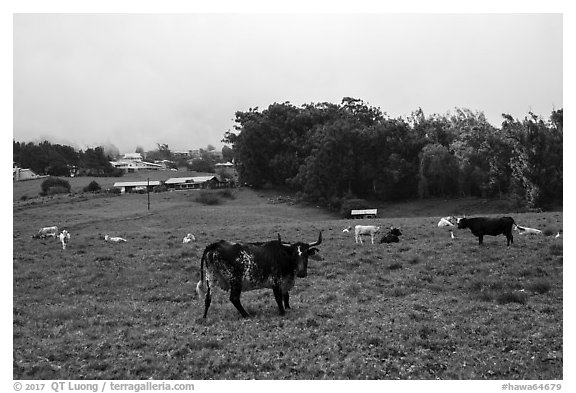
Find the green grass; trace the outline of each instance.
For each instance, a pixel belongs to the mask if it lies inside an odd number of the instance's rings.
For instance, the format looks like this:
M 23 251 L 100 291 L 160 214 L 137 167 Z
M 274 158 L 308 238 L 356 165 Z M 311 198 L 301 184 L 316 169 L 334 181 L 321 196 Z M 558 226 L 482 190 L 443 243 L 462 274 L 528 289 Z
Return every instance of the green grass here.
M 436 227 L 439 216 L 406 217 L 369 220 L 377 225 L 402 227 L 400 244 L 354 244 L 354 236 L 341 230 L 362 220 L 341 220 L 316 208 L 269 203 L 267 193 L 233 190 L 233 198 L 223 198 L 221 205 L 209 206 L 196 202 L 196 191 L 151 194 L 151 210 L 147 210 L 146 195 L 92 196 L 14 201 L 13 276 L 13 379 L 482 379 L 563 379 L 563 272 L 562 237 L 516 236 L 514 246 L 506 247 L 505 237 L 486 237 L 482 247 L 469 231 L 455 231 L 456 239 L 451 240 L 448 232 Z M 318 258 L 310 259 L 308 277 L 297 280 L 291 295 L 292 309 L 280 318 L 271 290 L 244 292 L 241 301 L 252 317 L 243 320 L 222 290 L 215 290 L 208 319 L 202 319 L 203 301 L 195 298 L 194 288 L 199 277 L 200 257 L 205 246 L 220 239 L 250 241 L 273 239 L 280 233 L 284 241 L 315 241 L 321 229 L 324 235 Z M 517 222 L 527 226 L 562 228 L 562 213 L 512 214 Z M 70 230 L 72 239 L 65 252 L 56 241 L 31 239 L 31 235 L 47 224 Z M 128 243 L 112 244 L 102 241 L 105 234 L 127 238 Z M 198 241 L 182 245 L 185 234 L 193 233 Z

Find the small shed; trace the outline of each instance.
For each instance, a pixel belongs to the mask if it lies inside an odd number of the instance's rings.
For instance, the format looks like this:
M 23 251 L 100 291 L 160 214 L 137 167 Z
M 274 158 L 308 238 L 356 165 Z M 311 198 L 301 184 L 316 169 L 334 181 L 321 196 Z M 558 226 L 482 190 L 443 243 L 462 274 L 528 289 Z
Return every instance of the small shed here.
M 356 210 L 351 210 L 351 214 L 350 214 L 352 218 L 376 218 L 377 214 L 377 209 L 361 209 Z

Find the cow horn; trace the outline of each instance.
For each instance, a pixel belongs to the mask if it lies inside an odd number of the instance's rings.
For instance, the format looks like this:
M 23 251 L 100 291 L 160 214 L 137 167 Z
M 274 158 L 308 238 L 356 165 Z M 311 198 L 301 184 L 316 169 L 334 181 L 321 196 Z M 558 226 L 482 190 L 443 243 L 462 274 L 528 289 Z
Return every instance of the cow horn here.
M 318 240 L 316 242 L 312 243 L 309 244 L 310 247 L 313 247 L 318 245 L 321 244 L 322 240 L 322 231 L 320 231 L 319 234 Z

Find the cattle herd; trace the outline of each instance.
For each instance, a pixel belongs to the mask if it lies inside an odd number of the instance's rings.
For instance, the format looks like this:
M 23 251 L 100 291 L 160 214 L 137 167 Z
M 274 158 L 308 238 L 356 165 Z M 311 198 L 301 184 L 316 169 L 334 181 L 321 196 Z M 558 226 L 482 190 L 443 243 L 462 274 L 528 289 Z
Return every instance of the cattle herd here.
M 278 306 L 280 315 L 284 315 L 286 309 L 290 309 L 289 292 L 293 287 L 296 277 L 302 278 L 307 276 L 308 257 L 320 251 L 316 247 L 322 243 L 322 230 L 317 240 L 309 243 L 303 242 L 283 242 L 279 233 L 277 240 L 262 242 L 239 242 L 235 243 L 223 240 L 210 244 L 205 248 L 200 261 L 200 280 L 196 286 L 196 292 L 200 299 L 204 298 L 204 319 L 207 316 L 211 301 L 212 288 L 217 286 L 225 291 L 229 291 L 229 299 L 243 317 L 249 316 L 241 303 L 240 298 L 241 292 L 264 288 L 271 288 Z M 513 243 L 513 229 L 522 234 L 543 234 L 540 230 L 517 225 L 512 217 L 476 217 L 472 218 L 448 216 L 441 218 L 437 225 L 441 228 L 447 227 L 451 237 L 455 238 L 452 228 L 469 229 L 478 239 L 478 243 L 482 246 L 484 235 L 495 236 L 503 234 L 507 240 L 507 246 Z M 70 233 L 66 230 L 59 231 L 58 226 L 42 227 L 32 238 L 44 239 L 51 237 L 60 241 L 64 251 L 70 241 Z M 372 245 L 381 227 L 372 225 L 355 225 L 354 230 L 355 243 L 363 244 L 362 236 L 370 236 Z M 381 239 L 379 243 L 398 243 L 402 234 L 399 228 L 392 226 Z M 126 243 L 126 238 L 105 234 L 104 241 L 114 243 Z M 189 233 L 183 239 L 182 243 L 186 244 L 197 240 L 193 234 Z M 341 232 L 347 233 L 352 231 L 353 227 L 349 226 Z

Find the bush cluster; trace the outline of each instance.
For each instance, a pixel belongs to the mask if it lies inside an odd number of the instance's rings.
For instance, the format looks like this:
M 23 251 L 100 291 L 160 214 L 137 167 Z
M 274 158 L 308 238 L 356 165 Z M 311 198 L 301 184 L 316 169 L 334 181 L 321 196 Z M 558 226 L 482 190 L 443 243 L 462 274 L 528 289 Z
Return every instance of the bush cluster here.
M 92 181 L 85 187 L 83 189 L 84 192 L 98 192 L 101 190 L 101 186 L 95 181 Z
M 201 203 L 207 205 L 217 205 L 221 203 L 222 202 L 218 195 L 214 193 L 207 191 L 200 191 L 199 195 L 196 198 L 196 202 Z
M 40 195 L 42 196 L 59 194 L 66 193 L 70 193 L 71 188 L 70 183 L 66 180 L 55 177 L 49 177 L 41 183 L 41 190 Z

